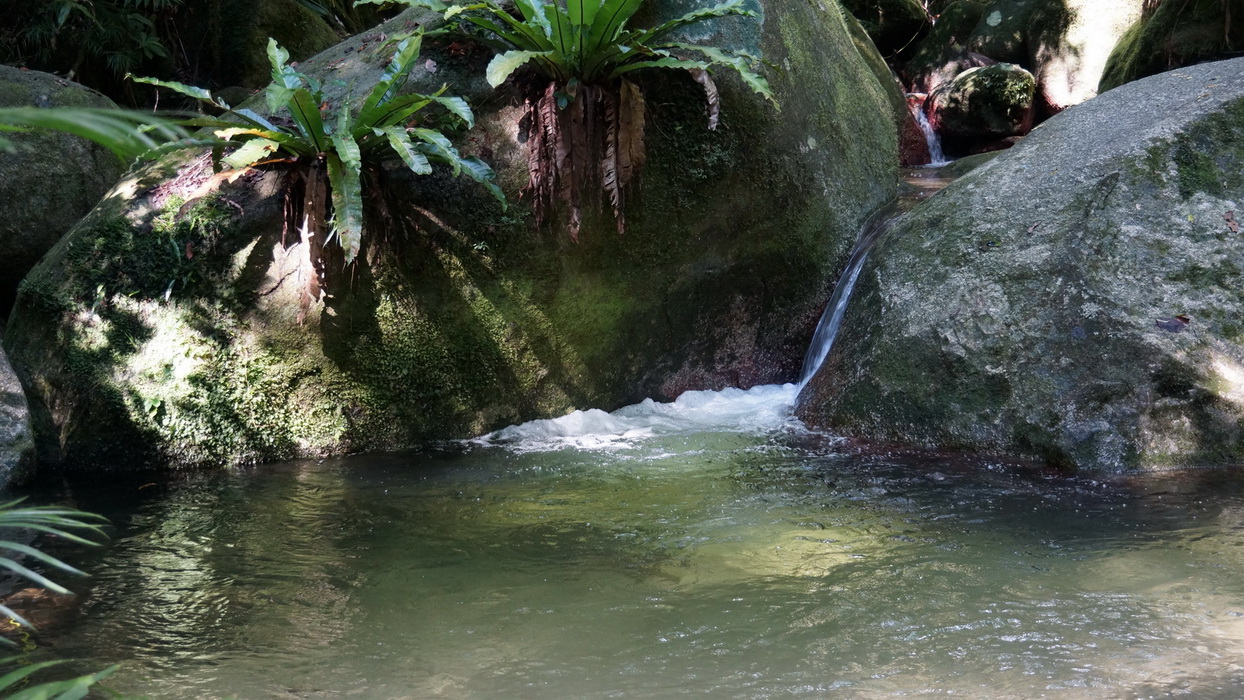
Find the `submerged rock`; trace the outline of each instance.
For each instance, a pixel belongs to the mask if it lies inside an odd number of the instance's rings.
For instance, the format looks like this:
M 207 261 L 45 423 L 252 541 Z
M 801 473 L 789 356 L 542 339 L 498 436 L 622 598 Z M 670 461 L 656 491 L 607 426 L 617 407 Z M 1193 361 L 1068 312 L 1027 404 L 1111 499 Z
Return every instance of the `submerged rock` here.
M 1244 58 L 1169 72 L 1114 89 L 1047 122 L 1015 147 L 971 172 L 897 222 L 889 238 L 873 252 L 843 326 L 844 333 L 798 402 L 798 414 L 809 423 L 865 439 L 1038 457 L 1069 468 L 1101 470 L 1244 464 L 1244 244 L 1238 222 L 1244 209 Z
M 35 264 L 112 186 L 125 168 L 110 151 L 87 140 L 59 132 L 33 131 L 24 133 L 8 132 L 4 136 L 14 144 L 14 150 L 0 152 L 0 258 L 4 263 L 0 268 L 0 320 L 7 316 L 13 304 L 18 283 Z M 0 107 L 66 107 L 115 108 L 113 102 L 97 92 L 47 73 L 0 65 Z
M 446 82 L 475 105 L 479 126 L 454 140 L 493 163 L 512 206 L 506 212 L 479 187 L 441 172 L 416 179 L 400 165 L 378 169 L 365 180 L 376 191 L 358 264 L 329 270 L 331 296 L 298 324 L 301 264 L 307 253 L 280 229 L 283 175 L 276 169 L 228 181 L 212 174 L 206 156 L 169 158 L 120 184 L 25 280 L 4 341 L 29 396 L 41 463 L 82 470 L 228 464 L 413 446 L 428 440 L 467 437 L 527 419 L 558 416 L 574 408 L 611 408 L 647 397 L 670 398 L 685 390 L 791 380 L 832 283 L 834 265 L 845 259 L 860 221 L 895 193 L 896 139 L 887 96 L 855 49 L 838 6 L 785 1 L 765 5 L 758 19 L 735 18 L 697 27 L 702 42 L 749 49 L 781 68 L 769 76 L 783 109 L 776 111 L 730 75 L 720 75 L 721 125 L 707 130 L 703 90 L 683 72 L 636 74 L 649 101 L 648 162 L 628 207 L 626 235 L 616 234 L 611 216 L 588 217 L 577 245 L 562 230 L 540 231 L 518 194 L 527 177 L 526 147 L 519 140 L 517 94 L 488 90 L 482 79 L 490 52 L 447 40 L 427 46 L 409 89 L 431 92 Z M 391 36 L 432 20 L 428 14 L 410 10 L 376 32 L 356 37 L 300 65 L 335 88 L 361 94 L 375 82 L 393 49 L 375 37 Z M 656 3 L 662 14 L 684 13 L 686 4 Z

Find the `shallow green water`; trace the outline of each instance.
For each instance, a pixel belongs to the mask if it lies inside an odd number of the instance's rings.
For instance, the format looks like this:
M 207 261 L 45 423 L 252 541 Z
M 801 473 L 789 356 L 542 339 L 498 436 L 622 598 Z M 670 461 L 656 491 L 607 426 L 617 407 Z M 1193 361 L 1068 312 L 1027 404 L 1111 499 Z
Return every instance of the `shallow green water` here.
M 1244 686 L 1244 481 L 1221 472 L 1104 483 L 1031 474 L 936 456 L 859 455 L 748 406 L 721 425 L 659 414 L 642 425 L 556 427 L 570 437 L 511 436 L 508 446 L 475 444 L 439 453 L 289 464 L 75 493 L 81 507 L 107 512 L 118 526 L 111 547 L 82 561 L 92 575 L 74 618 L 51 635 L 53 650 L 93 666 L 123 662 L 111 688 L 159 697 L 322 698 L 535 697 L 880 697 L 949 694 L 972 697 L 1138 697 L 1190 692 L 1197 697 L 1241 697 Z

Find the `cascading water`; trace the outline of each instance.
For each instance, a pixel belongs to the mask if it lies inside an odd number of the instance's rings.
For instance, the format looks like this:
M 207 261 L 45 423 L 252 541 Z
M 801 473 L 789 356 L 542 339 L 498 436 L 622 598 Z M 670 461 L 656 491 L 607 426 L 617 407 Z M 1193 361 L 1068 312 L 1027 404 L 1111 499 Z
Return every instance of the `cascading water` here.
M 920 106 L 913 106 L 912 111 L 919 126 L 925 137 L 930 155 L 930 161 L 926 167 L 940 167 L 946 165 L 950 162 L 945 156 L 941 147 L 940 137 L 932 127 Z
M 895 202 L 872 215 L 864 227 L 840 279 L 820 320 L 804 359 L 798 385 L 800 391 L 821 366 L 831 349 L 836 338 L 850 298 L 860 273 L 869 253 L 894 221 L 898 207 Z

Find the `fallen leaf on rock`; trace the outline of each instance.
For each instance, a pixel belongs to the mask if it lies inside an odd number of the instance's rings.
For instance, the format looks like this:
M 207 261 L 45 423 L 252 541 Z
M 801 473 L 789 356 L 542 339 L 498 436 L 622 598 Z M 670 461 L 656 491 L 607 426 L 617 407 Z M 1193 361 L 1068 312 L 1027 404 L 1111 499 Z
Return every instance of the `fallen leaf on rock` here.
M 1155 321 L 1155 326 L 1159 329 L 1174 333 L 1182 332 L 1190 323 L 1191 319 L 1186 315 L 1181 314 L 1168 318 L 1162 318 Z

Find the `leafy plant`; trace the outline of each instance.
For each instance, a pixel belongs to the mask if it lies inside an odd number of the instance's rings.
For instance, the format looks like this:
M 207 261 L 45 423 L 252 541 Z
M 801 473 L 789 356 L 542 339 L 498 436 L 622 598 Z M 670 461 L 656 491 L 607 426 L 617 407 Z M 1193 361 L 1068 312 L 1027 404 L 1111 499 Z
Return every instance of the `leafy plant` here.
M 37 129 L 50 129 L 83 137 L 100 144 L 112 151 L 122 162 L 127 163 L 169 142 L 187 138 L 185 130 L 165 119 L 141 112 L 112 109 L 82 108 L 0 108 L 0 132 L 16 132 Z M 0 135 L 0 149 L 12 149 L 14 144 Z
M 142 69 L 148 70 L 167 63 L 170 56 L 168 35 L 165 24 L 184 0 L 48 0 L 34 3 L 12 2 L 12 14 L 6 18 L 6 28 L 0 32 L 6 46 L 2 53 L 7 61 L 29 60 L 42 67 L 66 72 L 72 77 L 80 79 L 87 73 L 86 82 L 98 84 L 120 79 L 125 73 Z
M 495 88 L 508 80 L 519 68 L 530 65 L 548 80 L 527 99 L 530 190 L 535 201 L 537 218 L 542 221 L 558 200 L 568 205 L 570 233 L 576 240 L 580 231 L 585 190 L 607 194 L 619 232 L 625 229 L 624 192 L 644 162 L 645 101 L 640 89 L 625 76 L 637 70 L 657 68 L 685 70 L 705 89 L 709 129 L 716 129 L 719 117 L 719 95 L 709 72 L 723 67 L 737 73 L 751 89 L 778 107 L 767 80 L 758 72 L 759 60 L 750 54 L 670 40 L 673 32 L 707 20 L 729 16 L 755 16 L 742 6 L 742 0 L 728 0 L 649 28 L 627 27 L 644 0 L 514 0 L 517 17 L 493 0 L 447 8 L 440 0 L 399 0 L 404 4 L 443 11 L 446 20 L 462 15 L 472 37 L 499 52 L 487 67 L 487 81 Z M 358 4 L 379 3 L 383 0 L 359 0 Z
M 103 537 L 102 524 L 107 521 L 102 517 L 72 509 L 47 506 L 41 507 L 19 507 L 21 499 L 0 504 L 0 532 L 7 533 L 24 531 L 47 534 L 78 544 L 93 545 L 98 543 L 79 534 Z M 32 663 L 22 654 L 0 658 L 0 693 L 13 693 L 5 696 L 13 700 L 33 700 L 47 698 L 74 700 L 84 697 L 92 686 L 115 671 L 115 665 L 96 673 L 66 680 L 49 682 L 23 687 L 33 674 L 64 662 L 57 660 Z M 6 536 L 0 539 L 0 568 L 12 575 L 58 593 L 70 593 L 64 587 L 22 563 L 22 559 L 27 558 L 51 568 L 78 575 L 82 572 L 38 548 Z M 6 605 L 0 605 L 0 613 L 21 626 L 33 629 L 33 625 Z M 0 643 L 16 646 L 12 640 L 0 636 Z
M 289 54 L 271 39 L 267 48 L 274 80 L 265 93 L 270 113 L 286 109 L 290 119 L 267 118 L 249 109 L 231 107 L 205 89 L 148 78 L 132 79 L 170 89 L 224 111 L 223 117 L 205 117 L 184 121 L 185 126 L 210 127 L 221 141 L 215 151 L 217 164 L 239 169 L 282 162 L 293 167 L 293 176 L 287 186 L 286 229 L 298 231 L 307 247 L 310 263 L 315 269 L 303 294 L 301 320 L 310 304 L 319 299 L 323 289 L 324 243 L 337 242 L 344 251 L 345 263 L 352 263 L 360 249 L 363 232 L 363 206 L 362 172 L 366 163 L 382 156 L 397 155 L 415 175 L 431 174 L 434 161 L 448 165 L 455 176 L 463 174 L 485 186 L 504 206 L 505 200 L 490 167 L 477 157 L 463 158 L 442 131 L 417 125 L 419 112 L 436 103 L 468 128 L 474 125 L 474 115 L 464 99 L 445 95 L 446 85 L 432 95 L 400 92 L 420 52 L 422 34 L 416 34 L 399 41 L 394 55 L 376 85 L 354 111 L 346 99 L 335 105 L 324 93 L 320 82 L 288 65 Z M 232 153 L 223 155 L 223 144 L 238 145 Z

